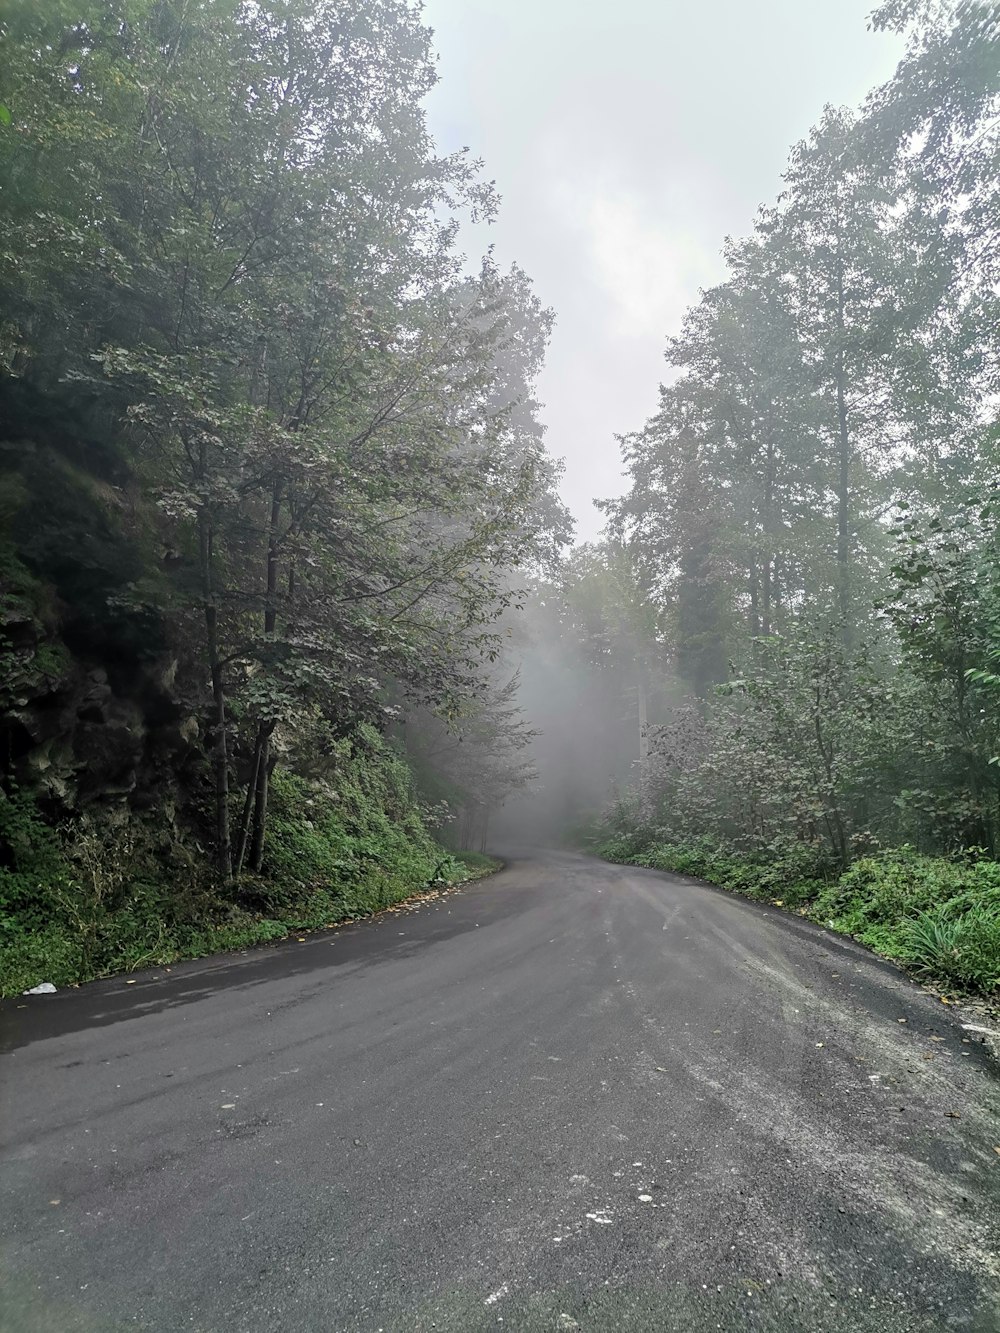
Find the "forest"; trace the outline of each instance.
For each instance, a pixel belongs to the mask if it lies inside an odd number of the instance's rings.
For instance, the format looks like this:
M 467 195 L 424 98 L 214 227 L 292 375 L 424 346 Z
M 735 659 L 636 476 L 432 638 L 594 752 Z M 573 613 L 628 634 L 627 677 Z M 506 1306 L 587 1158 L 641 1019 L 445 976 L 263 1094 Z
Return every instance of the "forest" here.
M 807 913 L 954 987 L 993 990 L 1000 984 L 1000 398 L 1000 12 L 995 4 L 926 5 L 892 2 L 875 13 L 874 24 L 908 30 L 908 48 L 894 78 L 855 112 L 832 108 L 792 152 L 777 201 L 761 209 L 749 236 L 726 242 L 727 281 L 703 294 L 665 350 L 669 369 L 654 417 L 620 442 L 629 482 L 625 495 L 606 503 L 608 543 L 575 559 L 602 570 L 605 597 L 596 592 L 599 627 L 586 646 L 613 670 L 630 670 L 650 709 L 633 785 L 621 794 L 604 827 L 607 856 L 691 873 Z
M 4 989 L 67 981 L 270 938 L 384 907 L 414 892 L 482 870 L 479 858 L 455 858 L 435 836 L 461 813 L 466 845 L 487 789 L 524 778 L 527 734 L 499 661 L 503 612 L 519 603 L 524 577 L 553 563 L 569 532 L 532 392 L 551 321 L 518 267 L 501 273 L 488 255 L 473 269 L 455 247 L 459 217 L 490 217 L 496 194 L 468 154 L 439 158 L 429 139 L 420 102 L 435 79 L 428 31 L 407 3 L 279 3 L 69 0 L 7 11 L 0 74 L 0 164 L 6 223 L 0 251 L 0 418 L 3 422 L 0 893 Z M 462 764 L 439 760 L 462 734 Z
M 422 104 L 436 77 L 429 30 L 406 1 L 57 0 L 8 11 L 0 55 L 0 659 L 0 987 L 6 994 L 246 945 L 368 913 L 489 869 L 490 839 L 580 844 L 610 859 L 692 875 L 810 915 L 956 991 L 996 992 L 1000 981 L 1000 15 L 992 1 L 889 0 L 871 19 L 908 43 L 895 76 L 855 111 L 832 107 L 791 155 L 779 195 L 725 251 L 727 280 L 703 293 L 668 346 L 658 409 L 642 430 L 621 437 L 625 492 L 603 501 L 605 536 L 575 549 L 556 462 L 547 452 L 536 384 L 553 322 L 523 270 L 462 253 L 461 221 L 490 219 L 499 200 L 471 154 L 437 155 Z

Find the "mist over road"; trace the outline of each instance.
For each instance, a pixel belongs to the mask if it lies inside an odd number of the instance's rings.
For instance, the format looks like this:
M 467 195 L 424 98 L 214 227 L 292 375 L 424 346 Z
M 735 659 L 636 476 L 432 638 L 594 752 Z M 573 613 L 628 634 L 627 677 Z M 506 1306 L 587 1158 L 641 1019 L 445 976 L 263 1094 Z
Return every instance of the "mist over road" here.
M 235 955 L 3 1005 L 0 1072 L 3 1208 L 0 1212 L 0 1326 L 5 1332 L 127 1329 L 397 1331 L 449 1330 L 1000 1329 L 1000 1084 L 986 1051 L 961 1026 L 961 1016 L 858 948 L 786 915 L 680 879 L 567 854 L 523 852 L 498 876 L 410 911 L 244 955 Z

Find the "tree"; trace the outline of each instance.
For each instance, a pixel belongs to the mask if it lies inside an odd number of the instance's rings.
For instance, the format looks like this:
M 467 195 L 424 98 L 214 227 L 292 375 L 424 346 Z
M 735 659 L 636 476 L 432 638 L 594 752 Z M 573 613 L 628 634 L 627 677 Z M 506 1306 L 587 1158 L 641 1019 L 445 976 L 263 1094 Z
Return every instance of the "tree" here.
M 6 366 L 52 395 L 71 393 L 107 425 L 157 538 L 170 553 L 168 613 L 176 638 L 200 645 L 213 760 L 216 849 L 221 879 L 262 864 L 274 735 L 319 709 L 341 735 L 367 719 L 386 726 L 392 691 L 447 711 L 476 688 L 496 641 L 494 621 L 516 593 L 508 570 L 552 550 L 563 538 L 566 517 L 551 495 L 555 470 L 545 455 L 531 387 L 551 325 L 520 269 L 501 276 L 489 261 L 471 279 L 454 247 L 457 210 L 489 215 L 495 200 L 466 156 L 435 157 L 420 103 L 435 77 L 427 30 L 403 0 L 351 5 L 284 0 L 265 8 L 230 1 L 124 0 L 112 7 L 81 1 L 17 15 L 11 34 L 18 57 L 4 72 L 12 123 L 0 149 L 4 173 L 28 202 L 0 258 L 0 293 L 7 298 Z

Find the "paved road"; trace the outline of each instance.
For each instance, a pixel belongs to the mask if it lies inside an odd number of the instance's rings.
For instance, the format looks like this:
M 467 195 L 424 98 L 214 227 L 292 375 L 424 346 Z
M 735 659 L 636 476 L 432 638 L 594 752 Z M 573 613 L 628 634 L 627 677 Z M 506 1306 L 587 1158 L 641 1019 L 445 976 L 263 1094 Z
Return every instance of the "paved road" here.
M 857 948 L 785 915 L 676 878 L 548 852 L 515 857 L 502 875 L 413 910 L 273 948 L 5 1005 L 2 1011 L 0 1325 L 6 1333 L 133 1329 L 319 1333 L 509 1330 L 877 1330 L 1000 1329 L 1000 1083 L 985 1048 L 960 1027 L 960 1016 Z

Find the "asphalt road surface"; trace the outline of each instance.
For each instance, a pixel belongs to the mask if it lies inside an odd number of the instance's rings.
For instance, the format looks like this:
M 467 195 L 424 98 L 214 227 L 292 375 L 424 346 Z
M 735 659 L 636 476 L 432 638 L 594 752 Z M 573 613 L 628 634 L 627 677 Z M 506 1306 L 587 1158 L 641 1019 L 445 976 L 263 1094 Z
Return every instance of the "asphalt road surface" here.
M 857 947 L 787 915 L 681 879 L 564 854 L 522 853 L 502 874 L 414 909 L 265 949 L 4 1004 L 0 1045 L 0 1327 L 7 1333 L 131 1330 L 332 1333 L 600 1330 L 1000 1330 L 1000 1080 L 966 1013 L 940 1002 Z

